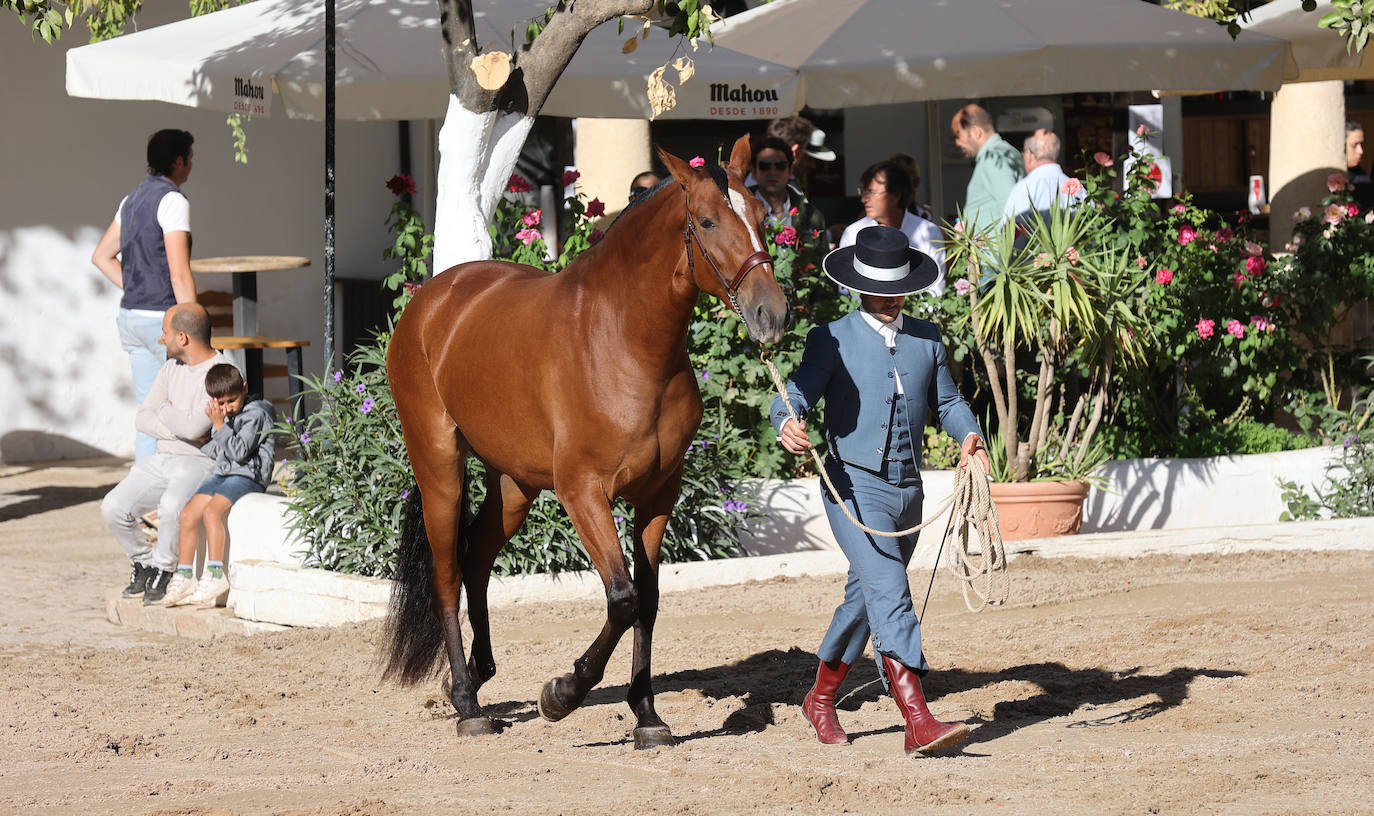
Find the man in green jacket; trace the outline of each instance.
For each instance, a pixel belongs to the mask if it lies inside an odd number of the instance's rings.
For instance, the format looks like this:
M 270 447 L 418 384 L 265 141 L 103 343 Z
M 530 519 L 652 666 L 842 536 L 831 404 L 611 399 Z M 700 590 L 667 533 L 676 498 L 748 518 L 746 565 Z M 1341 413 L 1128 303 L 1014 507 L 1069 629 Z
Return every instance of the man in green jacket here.
M 1001 217 L 1007 199 L 1013 186 L 1025 175 L 1020 152 L 996 133 L 993 121 L 987 110 L 976 104 L 968 104 L 953 117 L 951 127 L 956 144 L 964 154 L 975 161 L 973 174 L 968 184 L 963 214 L 963 218 L 972 229 L 985 231 L 993 228 Z

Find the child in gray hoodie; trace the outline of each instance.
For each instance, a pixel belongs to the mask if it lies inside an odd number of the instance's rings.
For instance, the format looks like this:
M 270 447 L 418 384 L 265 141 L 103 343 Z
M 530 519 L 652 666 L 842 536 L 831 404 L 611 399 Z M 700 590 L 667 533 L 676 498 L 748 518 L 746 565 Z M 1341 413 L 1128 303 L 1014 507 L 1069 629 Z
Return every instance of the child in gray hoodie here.
M 204 410 L 213 425 L 209 440 L 201 450 L 215 462 L 215 469 L 185 506 L 180 516 L 179 563 L 163 601 L 168 607 L 184 604 L 210 607 L 218 604 L 229 588 L 223 561 L 228 538 L 227 515 L 233 503 L 248 493 L 263 492 L 272 475 L 274 459 L 274 410 L 270 403 L 261 399 L 248 400 L 247 387 L 238 369 L 234 365 L 220 364 L 208 369 L 205 378 L 205 389 L 210 398 Z M 198 526 L 203 522 L 207 541 L 207 561 L 200 581 L 194 578 L 194 560 L 198 542 Z

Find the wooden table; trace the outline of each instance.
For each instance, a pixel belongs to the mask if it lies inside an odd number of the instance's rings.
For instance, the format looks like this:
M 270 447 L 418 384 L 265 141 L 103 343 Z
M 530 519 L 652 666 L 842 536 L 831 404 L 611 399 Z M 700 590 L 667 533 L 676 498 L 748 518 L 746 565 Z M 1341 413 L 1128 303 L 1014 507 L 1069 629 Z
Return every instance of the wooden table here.
M 253 336 L 258 334 L 257 297 L 257 273 L 283 271 L 307 266 L 311 263 L 309 258 L 300 256 L 227 256 L 225 257 L 194 259 L 189 263 L 193 275 L 230 273 L 232 278 L 234 333 L 239 336 Z

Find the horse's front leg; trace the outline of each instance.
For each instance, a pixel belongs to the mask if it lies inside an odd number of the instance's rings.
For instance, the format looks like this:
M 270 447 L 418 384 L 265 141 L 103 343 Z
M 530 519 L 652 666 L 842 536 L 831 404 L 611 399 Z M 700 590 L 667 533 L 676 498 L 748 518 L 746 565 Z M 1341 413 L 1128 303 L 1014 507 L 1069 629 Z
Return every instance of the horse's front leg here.
M 544 718 L 553 721 L 561 720 L 582 704 L 587 693 L 603 678 L 605 667 L 620 638 L 638 618 L 638 596 L 622 551 L 612 516 L 608 497 L 598 481 L 589 480 L 573 484 L 556 485 L 555 489 L 605 586 L 607 605 L 607 620 L 600 633 L 582 656 L 575 661 L 573 672 L 553 679 L 545 684 L 539 699 L 539 711 Z
M 680 492 L 680 471 L 653 502 L 636 508 L 635 516 L 634 579 L 639 598 L 639 614 L 634 626 L 635 637 L 632 670 L 627 700 L 638 721 L 634 732 L 635 747 L 640 749 L 675 745 L 675 741 L 670 730 L 655 711 L 653 695 L 651 661 L 653 632 L 659 604 L 658 568 L 661 543 L 671 511 Z

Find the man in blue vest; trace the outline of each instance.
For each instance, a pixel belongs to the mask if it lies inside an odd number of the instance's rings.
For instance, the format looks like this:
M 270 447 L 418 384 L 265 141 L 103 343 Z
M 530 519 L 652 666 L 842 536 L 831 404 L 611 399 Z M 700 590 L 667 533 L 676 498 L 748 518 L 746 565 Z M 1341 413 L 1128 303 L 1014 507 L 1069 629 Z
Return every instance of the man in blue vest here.
M 923 428 L 928 412 L 936 413 L 944 430 L 962 441 L 963 467 L 971 455 L 988 464 L 977 423 L 947 371 L 945 347 L 935 324 L 901 313 L 906 296 L 929 289 L 937 281 L 938 267 L 930 257 L 908 246 L 907 237 L 897 228 L 879 225 L 860 230 L 855 245 L 829 252 L 822 267 L 829 278 L 860 296 L 860 309 L 810 332 L 801 362 L 786 386 L 789 400 L 798 417 L 793 419 L 780 396 L 773 400 L 771 417 L 780 442 L 790 453 L 801 454 L 811 448 L 804 417 L 823 399 L 825 407 L 826 470 L 850 512 L 867 527 L 892 533 L 920 523 L 923 494 L 919 466 Z M 818 650 L 817 680 L 803 702 L 803 713 L 824 744 L 848 742 L 835 711 L 836 691 L 872 634 L 875 655 L 906 722 L 905 753 L 925 753 L 954 745 L 968 737 L 968 725 L 936 721 L 927 708 L 919 678 L 929 671 L 905 570 L 918 540 L 915 534 L 894 538 L 869 535 L 854 525 L 827 490 L 824 501 L 832 532 L 851 565 L 844 597 Z
M 112 222 L 93 253 L 92 261 L 110 281 L 123 290 L 117 324 L 123 346 L 130 357 L 135 400 L 141 406 L 167 357 L 159 343 L 164 314 L 176 304 L 196 302 L 196 290 L 190 267 L 191 238 L 188 200 L 180 189 L 191 173 L 193 156 L 193 135 L 183 130 L 159 130 L 149 138 L 146 151 L 148 175 L 118 206 Z M 136 435 L 135 460 L 146 458 L 156 452 L 157 438 L 140 431 Z

